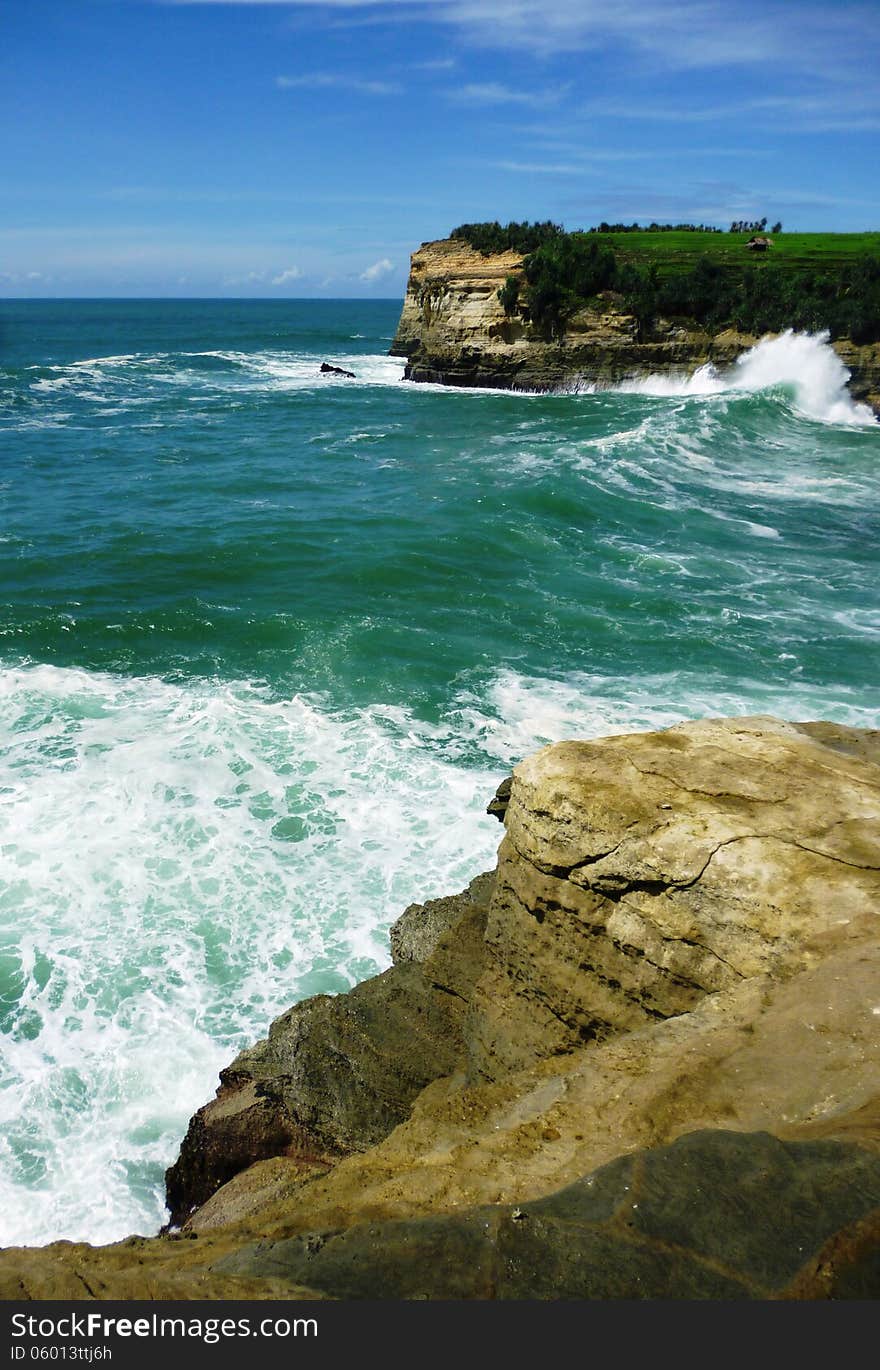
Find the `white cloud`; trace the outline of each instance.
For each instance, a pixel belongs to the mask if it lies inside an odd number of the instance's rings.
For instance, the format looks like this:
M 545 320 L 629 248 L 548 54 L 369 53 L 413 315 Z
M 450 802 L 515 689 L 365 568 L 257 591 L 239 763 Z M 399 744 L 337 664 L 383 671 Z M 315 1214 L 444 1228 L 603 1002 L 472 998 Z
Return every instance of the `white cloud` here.
M 341 74 L 327 73 L 311 73 L 293 77 L 281 75 L 276 78 L 276 85 L 282 89 L 343 89 L 366 95 L 386 96 L 402 93 L 403 87 L 396 83 L 383 81 L 366 80 Z
M 518 174 L 563 175 L 582 175 L 590 169 L 582 163 L 559 163 L 525 162 L 502 160 L 491 164 L 497 169 Z
M 447 98 L 456 103 L 479 106 L 518 105 L 533 108 L 545 108 L 557 104 L 570 88 L 566 85 L 550 90 L 534 92 L 515 89 L 498 82 L 466 84 L 458 88 L 451 89 L 446 92 Z
M 304 272 L 299 268 L 294 266 L 284 270 L 280 273 L 272 278 L 271 284 L 275 286 L 282 286 L 301 278 Z
M 834 89 L 820 94 L 785 94 L 757 97 L 745 97 L 735 102 L 682 105 L 657 102 L 649 95 L 645 103 L 610 99 L 593 101 L 581 107 L 579 112 L 582 117 L 681 124 L 723 123 L 761 118 L 767 120 L 766 129 L 776 135 L 809 131 L 870 130 L 880 126 L 880 100 L 872 89 L 867 95 Z
M 394 269 L 393 263 L 387 258 L 383 258 L 365 269 L 360 276 L 361 281 L 367 283 L 374 283 L 384 278 L 391 273 Z
M 715 0 L 577 0 L 457 0 L 159 0 L 177 4 L 269 4 L 336 15 L 351 15 L 349 22 L 361 22 L 364 16 L 402 15 L 400 22 L 446 23 L 454 27 L 466 41 L 485 49 L 509 49 L 544 54 L 603 49 L 616 44 L 673 69 L 779 64 L 779 68 L 853 79 L 853 64 L 866 73 L 876 66 L 877 40 L 871 7 L 860 0 L 797 0 L 742 0 L 736 5 L 721 5 Z

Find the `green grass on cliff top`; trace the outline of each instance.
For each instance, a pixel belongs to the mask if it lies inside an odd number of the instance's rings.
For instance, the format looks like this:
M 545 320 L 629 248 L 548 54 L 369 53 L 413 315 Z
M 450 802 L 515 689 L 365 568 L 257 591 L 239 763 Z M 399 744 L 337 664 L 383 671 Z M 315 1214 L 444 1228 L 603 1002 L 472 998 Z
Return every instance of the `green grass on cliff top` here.
M 641 232 L 591 234 L 613 247 L 619 261 L 643 265 L 656 264 L 662 274 L 692 269 L 700 257 L 707 256 L 726 266 L 738 266 L 750 261 L 772 261 L 788 267 L 834 267 L 865 254 L 880 255 L 880 232 L 846 233 L 766 233 L 773 245 L 764 253 L 751 252 L 745 245 L 753 235 L 749 233 L 720 233 L 685 231 Z

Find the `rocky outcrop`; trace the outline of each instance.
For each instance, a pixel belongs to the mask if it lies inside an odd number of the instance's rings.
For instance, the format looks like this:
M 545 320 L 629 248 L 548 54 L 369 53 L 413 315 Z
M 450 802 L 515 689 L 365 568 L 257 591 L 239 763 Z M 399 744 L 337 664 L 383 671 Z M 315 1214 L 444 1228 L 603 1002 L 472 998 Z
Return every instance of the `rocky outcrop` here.
M 518 766 L 505 820 L 506 830 L 486 934 L 489 965 L 476 987 L 469 1045 L 471 1073 L 492 1079 L 537 1057 L 686 1013 L 704 997 L 766 972 L 790 972 L 805 966 L 809 941 L 841 920 L 855 917 L 880 896 L 880 811 L 876 789 L 865 786 L 865 760 L 838 749 L 849 735 L 759 720 L 689 724 L 668 731 L 549 746 Z
M 550 746 L 522 763 L 492 803 L 506 824 L 497 874 L 480 877 L 460 896 L 409 908 L 393 929 L 394 967 L 348 994 L 299 1004 L 226 1072 L 218 1099 L 198 1114 L 178 1164 L 184 1232 L 97 1249 L 62 1243 L 38 1252 L 0 1252 L 0 1297 L 263 1297 L 666 1298 L 866 1298 L 880 1293 L 880 735 L 826 723 L 793 725 L 768 718 L 687 723 L 668 730 Z M 234 1117 L 241 1117 L 236 1173 L 225 1181 L 218 1162 Z
M 496 387 L 534 391 L 612 385 L 649 374 L 689 374 L 709 361 L 723 371 L 759 339 L 730 329 L 710 331 L 683 325 L 675 321 L 658 321 L 650 337 L 639 337 L 635 320 L 623 312 L 622 299 L 607 292 L 594 308 L 586 308 L 570 317 L 563 337 L 550 343 L 539 336 L 524 317 L 506 315 L 497 295 L 508 276 L 521 273 L 523 256 L 513 251 L 485 256 L 458 239 L 424 243 L 412 256 L 407 291 L 391 354 L 406 357 L 406 379 L 456 386 Z M 859 346 L 845 339 L 832 344 L 852 375 L 848 385 L 855 399 L 869 403 L 880 414 L 880 343 Z
M 412 1102 L 427 1083 L 455 1069 L 464 1049 L 462 1026 L 464 1010 L 483 965 L 486 909 L 494 878 L 489 874 L 476 878 L 462 895 L 410 906 L 390 931 L 395 966 L 340 996 L 319 995 L 297 1005 L 272 1023 L 267 1039 L 246 1050 L 222 1073 L 218 1095 L 192 1118 L 178 1158 L 165 1177 L 171 1225 L 179 1225 L 236 1174 L 266 1157 L 285 1156 L 302 1172 L 322 1171 L 345 1154 L 375 1145 L 408 1115 Z
M 837 354 L 850 372 L 850 378 L 846 386 L 855 400 L 867 404 L 876 414 L 880 415 L 880 344 L 876 343 L 858 345 L 848 340 L 838 340 L 832 344 Z

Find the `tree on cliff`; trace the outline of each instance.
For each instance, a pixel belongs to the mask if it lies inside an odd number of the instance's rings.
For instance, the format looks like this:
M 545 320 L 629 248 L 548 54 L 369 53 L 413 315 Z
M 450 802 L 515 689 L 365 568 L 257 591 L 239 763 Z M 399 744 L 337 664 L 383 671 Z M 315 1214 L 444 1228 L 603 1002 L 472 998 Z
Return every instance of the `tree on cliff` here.
M 540 222 L 512 221 L 503 227 L 498 221 L 464 224 L 452 230 L 450 238 L 467 242 L 471 247 L 485 255 L 510 251 L 525 253 L 533 252 L 547 242 L 565 236 L 565 232 L 561 225 L 548 220 Z
M 613 284 L 617 268 L 615 254 L 611 248 L 584 234 L 570 234 L 548 241 L 524 259 L 524 273 L 527 284 L 526 300 L 531 320 L 547 337 L 559 337 L 564 333 L 567 320 L 584 302 Z
M 506 314 L 513 315 L 517 312 L 519 305 L 521 278 L 513 275 L 507 275 L 504 286 L 498 290 L 498 298 Z

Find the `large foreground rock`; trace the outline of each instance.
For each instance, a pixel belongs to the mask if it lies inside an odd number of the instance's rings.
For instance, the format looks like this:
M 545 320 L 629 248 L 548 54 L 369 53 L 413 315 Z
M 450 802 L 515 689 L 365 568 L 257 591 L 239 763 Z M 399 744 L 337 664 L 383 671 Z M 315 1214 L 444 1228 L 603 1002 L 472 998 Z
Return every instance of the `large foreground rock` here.
M 314 1297 L 880 1297 L 877 1172 L 880 1132 L 880 735 L 826 723 L 792 725 L 772 719 L 731 719 L 546 748 L 520 765 L 492 808 L 506 821 L 497 875 L 478 878 L 463 895 L 408 909 L 392 932 L 395 966 L 349 994 L 300 1004 L 225 1073 L 220 1093 L 194 1120 L 177 1166 L 183 1234 L 92 1248 L 61 1243 L 41 1251 L 0 1253 L 0 1297 L 282 1297 L 307 1289 Z M 639 1209 L 625 1209 L 634 1185 Z
M 689 723 L 664 731 L 558 744 L 541 750 L 517 767 L 505 818 L 506 830 L 486 933 L 488 968 L 476 986 L 468 1042 L 471 1075 L 496 1079 L 534 1059 L 687 1012 L 706 996 L 763 973 L 790 974 L 811 964 L 810 940 L 880 904 L 880 735 L 829 725 L 792 725 L 765 718 Z

